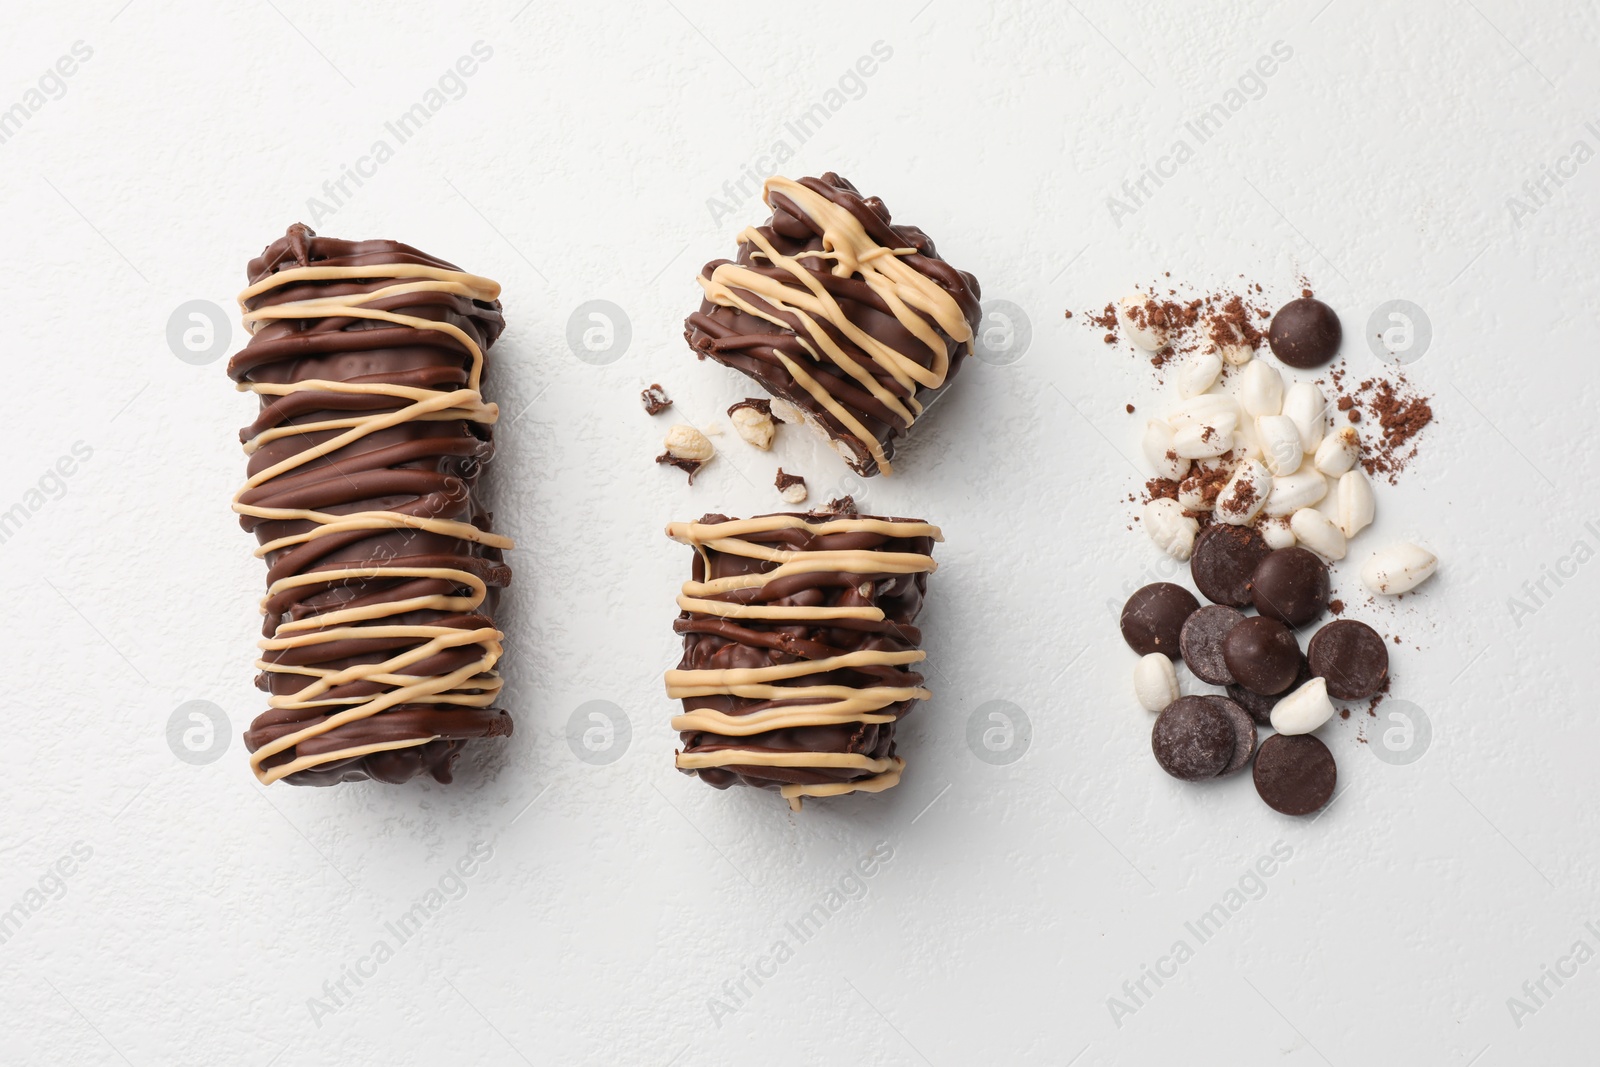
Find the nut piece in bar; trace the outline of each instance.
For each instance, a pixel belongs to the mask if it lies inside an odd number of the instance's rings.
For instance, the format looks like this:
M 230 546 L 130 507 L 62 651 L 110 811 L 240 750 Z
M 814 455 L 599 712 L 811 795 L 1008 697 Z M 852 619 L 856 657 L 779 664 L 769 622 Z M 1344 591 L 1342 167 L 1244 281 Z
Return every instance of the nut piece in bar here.
M 770 401 L 763 399 L 747 398 L 729 407 L 727 413 L 738 435 L 749 444 L 762 451 L 770 451 L 777 431 L 773 422 Z
M 502 555 L 513 541 L 492 531 L 475 484 L 493 453 L 492 431 L 499 409 L 482 398 L 486 351 L 504 330 L 498 284 L 392 240 L 347 241 L 320 237 L 299 223 L 252 261 L 240 303 L 250 341 L 228 364 L 229 377 L 259 398 L 259 414 L 241 433 L 249 476 L 232 505 L 268 567 L 258 684 L 270 703 L 245 734 L 253 771 L 261 781 L 323 786 L 368 778 L 397 784 L 423 774 L 445 783 L 469 740 L 510 736 L 513 722 L 496 704 L 503 636 L 492 620 L 499 592 L 511 579 Z
M 682 701 L 682 712 L 671 721 L 682 743 L 675 766 L 720 788 L 741 784 L 776 790 L 798 811 L 803 798 L 878 791 L 897 785 L 905 762 L 895 754 L 895 723 L 930 695 L 914 666 L 926 658 L 915 619 L 921 610 L 935 542 L 943 540 L 938 528 L 918 520 L 864 516 L 843 512 L 783 513 L 738 520 L 711 513 L 696 523 L 671 523 L 667 535 L 695 549 L 692 578 L 682 586 L 674 629 L 684 637 L 683 659 L 665 677 L 668 697 Z
M 751 377 L 772 395 L 772 414 L 782 422 L 805 423 L 819 432 L 858 475 L 889 474 L 896 441 L 951 381 L 971 351 L 981 315 L 978 281 L 940 259 L 930 238 L 917 227 L 893 223 L 880 199 L 862 196 L 851 183 L 830 171 L 819 178 L 768 178 L 763 196 L 773 213 L 765 224 L 742 231 L 736 259 L 708 262 L 698 279 L 705 294 L 701 309 L 686 320 L 685 338 L 703 359 L 708 356 Z

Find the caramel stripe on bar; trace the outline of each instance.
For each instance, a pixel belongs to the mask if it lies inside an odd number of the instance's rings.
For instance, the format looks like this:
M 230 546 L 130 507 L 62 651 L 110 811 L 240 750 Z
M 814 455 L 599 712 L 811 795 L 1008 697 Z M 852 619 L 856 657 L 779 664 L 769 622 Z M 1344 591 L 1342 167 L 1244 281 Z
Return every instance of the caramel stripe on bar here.
M 297 224 L 249 265 L 249 285 L 238 297 L 250 343 L 228 363 L 239 389 L 260 397 L 260 415 L 240 433 L 250 472 L 232 505 L 269 567 L 257 685 L 269 694 L 269 707 L 244 735 L 257 779 L 316 785 L 363 779 L 402 782 L 424 772 L 445 783 L 468 739 L 509 736 L 511 718 L 494 704 L 503 683 L 495 670 L 504 637 L 492 622 L 494 603 L 511 576 L 501 556 L 512 540 L 496 533 L 473 497 L 479 474 L 490 458 L 498 408 L 483 399 L 484 353 L 503 330 L 497 284 L 393 241 L 334 241 Z
M 915 226 L 891 225 L 889 213 L 878 198 L 863 198 L 849 182 L 830 172 L 819 178 L 768 178 L 763 196 L 774 212 L 766 224 L 740 233 L 738 259 L 709 262 L 699 278 L 705 297 L 700 311 L 687 319 L 685 337 L 697 351 L 757 379 L 774 397 L 773 413 L 788 421 L 804 421 L 816 428 L 859 474 L 890 473 L 894 439 L 909 429 L 970 353 L 981 314 L 977 281 L 941 260 L 928 236 Z
M 774 514 L 740 521 L 710 514 L 697 523 L 671 523 L 667 535 L 696 549 L 692 578 L 683 585 L 675 630 L 685 636 L 682 661 L 664 676 L 668 697 L 682 701 L 683 712 L 671 721 L 683 744 L 675 765 L 721 789 L 736 783 L 777 790 L 797 811 L 804 797 L 880 791 L 896 785 L 905 763 L 895 754 L 894 724 L 930 694 L 914 667 L 925 659 L 915 623 L 934 564 L 931 546 L 942 538 L 937 527 L 915 520 L 816 514 Z

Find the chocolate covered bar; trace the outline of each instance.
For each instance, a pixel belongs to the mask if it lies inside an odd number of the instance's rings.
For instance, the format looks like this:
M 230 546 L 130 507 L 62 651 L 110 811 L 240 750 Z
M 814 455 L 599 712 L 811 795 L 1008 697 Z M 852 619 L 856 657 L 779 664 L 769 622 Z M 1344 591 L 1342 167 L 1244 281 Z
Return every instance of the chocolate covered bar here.
M 821 432 L 850 467 L 863 476 L 890 474 L 895 442 L 949 384 L 972 349 L 981 314 L 978 281 L 940 259 L 929 236 L 916 227 L 893 223 L 881 199 L 863 198 L 849 181 L 829 172 L 818 178 L 768 178 L 763 195 L 773 214 L 764 226 L 746 228 L 739 236 L 738 259 L 708 262 L 698 278 L 705 295 L 700 311 L 686 319 L 685 337 L 694 350 L 753 378 L 773 396 L 772 414 L 785 422 L 804 423 Z
M 498 408 L 482 398 L 486 351 L 503 331 L 498 285 L 396 241 L 335 241 L 296 224 L 248 265 L 248 287 L 238 296 L 249 343 L 227 366 L 239 389 L 260 397 L 259 415 L 241 433 L 249 476 L 232 504 L 268 566 L 258 685 L 270 705 L 244 735 L 253 771 L 262 782 L 325 785 L 367 779 L 399 784 L 423 773 L 445 783 L 469 739 L 509 736 L 512 720 L 494 704 L 502 683 L 494 668 L 503 648 L 492 618 L 499 591 L 511 578 L 502 554 L 513 542 L 492 532 L 475 487 L 490 456 Z
M 691 580 L 682 585 L 675 631 L 685 636 L 682 660 L 665 678 L 668 697 L 682 701 L 682 713 L 671 721 L 682 742 L 676 767 L 721 789 L 737 783 L 776 790 L 798 811 L 804 797 L 882 791 L 898 783 L 904 763 L 895 753 L 895 723 L 930 694 L 913 666 L 926 658 L 915 621 L 921 609 L 939 528 L 920 521 L 843 513 L 775 514 L 740 520 L 712 514 L 695 523 L 671 523 L 667 535 L 696 549 Z

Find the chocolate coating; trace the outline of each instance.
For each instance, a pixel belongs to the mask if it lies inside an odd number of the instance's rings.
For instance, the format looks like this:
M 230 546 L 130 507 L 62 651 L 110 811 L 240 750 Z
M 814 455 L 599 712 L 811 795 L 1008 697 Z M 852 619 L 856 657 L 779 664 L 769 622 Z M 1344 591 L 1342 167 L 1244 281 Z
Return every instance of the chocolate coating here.
M 1331 361 L 1340 347 L 1342 330 L 1337 314 L 1326 304 L 1313 298 L 1301 298 L 1289 302 L 1276 312 L 1270 324 L 1268 339 L 1273 353 L 1285 364 L 1302 370 L 1319 367 Z
M 1251 578 L 1255 569 L 1271 550 L 1260 533 L 1255 528 L 1214 521 L 1197 536 L 1190 560 L 1191 574 L 1198 590 L 1212 602 L 1242 609 L 1251 605 Z
M 1159 652 L 1175 660 L 1180 657 L 1179 636 L 1184 623 L 1199 606 L 1197 598 L 1185 588 L 1172 583 L 1152 583 L 1134 592 L 1125 604 L 1120 617 L 1121 632 L 1128 645 L 1141 656 Z
M 1192 672 L 1203 681 L 1216 685 L 1227 685 L 1236 681 L 1227 667 L 1223 652 L 1223 642 L 1228 632 L 1244 618 L 1241 612 L 1224 605 L 1209 605 L 1194 612 L 1184 624 L 1180 634 L 1180 645 L 1183 660 Z
M 1288 690 L 1300 668 L 1303 657 L 1293 634 L 1281 621 L 1260 615 L 1243 619 L 1227 633 L 1222 644 L 1223 656 L 1228 669 L 1238 685 L 1263 696 L 1280 695 Z
M 1331 584 L 1327 566 L 1317 555 L 1302 547 L 1295 546 L 1272 551 L 1258 566 L 1251 577 L 1252 599 L 1258 612 L 1294 627 L 1305 625 L 1319 618 L 1327 608 L 1331 592 Z
M 1237 773 L 1249 765 L 1256 751 L 1258 738 L 1255 722 L 1251 715 L 1233 700 L 1218 695 L 1208 695 L 1204 697 L 1227 717 L 1235 736 L 1233 755 L 1217 776 L 1224 777 Z
M 1354 700 L 1365 699 L 1379 693 L 1387 683 L 1389 656 L 1386 643 L 1373 628 L 1357 620 L 1342 619 L 1331 622 L 1317 631 L 1307 647 L 1311 673 L 1325 679 L 1329 696 L 1337 699 Z
M 310 688 L 318 675 L 381 663 L 431 643 L 425 636 L 359 636 L 371 627 L 491 631 L 498 593 L 511 579 L 500 548 L 434 530 L 389 527 L 352 529 L 278 547 L 266 554 L 268 585 L 324 571 L 358 572 L 355 576 L 280 586 L 265 602 L 264 636 L 316 633 L 302 624 L 327 614 L 443 597 L 473 600 L 463 583 L 448 577 L 393 573 L 406 568 L 469 574 L 484 584 L 481 604 L 466 610 L 401 609 L 342 624 L 352 635 L 265 650 L 257 687 L 285 699 Z M 461 419 L 407 420 L 374 431 L 242 491 L 237 503 L 259 509 L 301 509 L 335 516 L 378 511 L 490 528 L 475 487 L 493 452 L 491 426 L 483 420 Z M 468 389 L 473 354 L 451 333 L 382 320 L 330 315 L 264 321 L 227 367 L 236 382 L 283 385 L 313 380 L 450 392 Z M 398 784 L 423 773 L 445 783 L 468 740 L 509 736 L 513 725 L 505 710 L 448 699 L 494 693 L 499 680 L 486 668 L 467 675 L 434 702 L 403 702 L 321 732 L 259 762 L 262 773 L 299 759 L 375 745 L 401 746 L 315 764 L 282 779 L 297 785 L 321 785 L 368 779 Z M 251 285 L 285 271 L 306 267 L 371 267 L 371 277 L 293 280 L 246 300 L 247 312 L 302 301 L 356 297 L 403 281 L 387 270 L 400 264 L 454 272 L 459 268 L 396 241 L 335 241 L 296 224 L 248 265 Z M 364 417 L 407 408 L 412 402 L 377 393 L 312 388 L 262 395 L 258 417 L 239 436 L 247 442 L 282 427 Z M 396 314 L 453 325 L 485 350 L 505 327 L 499 304 L 435 288 L 360 302 Z M 357 676 L 322 693 L 323 705 L 273 709 L 258 716 L 243 737 L 251 752 L 402 687 Z M 251 476 L 324 444 L 345 431 L 339 428 L 301 431 L 262 442 L 249 458 Z M 407 676 L 438 677 L 468 669 L 485 655 L 477 644 L 445 644 L 399 669 Z M 316 531 L 315 520 L 241 515 L 241 526 L 263 543 Z
M 683 638 L 683 654 L 677 670 L 762 669 L 865 652 L 904 653 L 919 649 L 922 632 L 914 625 L 926 593 L 927 572 L 800 570 L 791 575 L 721 593 L 706 593 L 706 600 L 770 608 L 879 609 L 883 618 L 771 619 L 684 609 L 673 624 Z M 680 730 L 681 756 L 723 752 L 853 754 L 876 760 L 895 760 L 895 726 L 918 702 L 912 697 L 891 702 L 877 712 L 891 721 L 788 726 L 735 735 L 704 729 Z M 851 551 L 932 555 L 933 536 L 896 536 L 860 530 L 814 534 L 807 527 L 858 516 L 849 513 L 781 513 L 803 521 L 804 526 L 739 534 L 739 539 L 766 549 L 796 553 Z M 828 767 L 813 759 L 808 765 L 786 766 L 734 763 L 679 769 L 720 789 L 738 784 L 779 791 L 784 785 L 825 786 L 865 782 L 876 773 L 854 767 Z M 923 684 L 920 672 L 896 666 L 864 665 L 786 676 L 779 688 L 812 686 L 916 688 Z M 744 696 L 721 693 L 682 697 L 683 713 L 710 712 L 737 719 L 776 710 L 802 713 L 824 697 Z M 703 545 L 693 559 L 692 581 L 698 583 L 775 571 L 780 564 Z M 699 523 L 717 525 L 739 521 L 709 513 Z M 900 524 L 922 520 L 889 519 Z
M 849 213 L 877 248 L 914 250 L 897 258 L 952 297 L 968 327 L 960 341 L 921 307 L 912 313 L 937 338 L 949 365 L 940 382 L 907 386 L 851 332 L 858 331 L 917 362 L 925 371 L 934 368 L 940 356 L 906 326 L 881 290 L 868 285 L 862 271 L 834 273 L 843 258 L 829 254 L 843 238 L 792 196 L 770 186 L 766 196 L 773 215 L 755 232 L 781 256 L 792 257 L 807 278 L 805 283 L 742 234 L 737 259 L 709 261 L 702 270 L 703 284 L 712 282 L 720 267 L 730 263 L 792 291 L 798 305 L 816 301 L 810 287 L 826 293 L 848 330 L 827 314 L 779 306 L 748 287 L 750 276 L 729 283 L 742 308 L 714 300 L 709 292 L 699 311 L 686 319 L 684 337 L 701 358 L 709 357 L 753 378 L 772 395 L 797 407 L 810 423 L 823 431 L 856 473 L 869 477 L 881 471 L 873 446 L 891 459 L 896 439 L 908 430 L 911 421 L 870 390 L 825 349 L 831 344 L 902 402 L 911 397 L 925 409 L 951 383 L 972 348 L 971 340 L 981 320 L 980 287 L 971 274 L 953 268 L 938 255 L 931 239 L 918 227 L 890 223 L 890 213 L 877 197 L 863 197 L 850 182 L 829 171 L 818 178 L 802 178 L 798 184 Z M 861 425 L 871 444 L 824 405 L 784 362 L 785 357 Z
M 1185 695 L 1167 706 L 1157 718 L 1152 730 L 1152 749 L 1157 761 L 1169 775 L 1189 782 L 1214 778 L 1230 764 L 1236 745 L 1236 731 L 1230 716 L 1209 697 Z
M 1262 743 L 1256 755 L 1253 778 L 1258 794 L 1274 810 L 1293 817 L 1311 814 L 1321 809 L 1333 795 L 1337 781 L 1336 765 L 1332 754 L 1321 740 L 1310 734 L 1291 735 L 1273 734 Z

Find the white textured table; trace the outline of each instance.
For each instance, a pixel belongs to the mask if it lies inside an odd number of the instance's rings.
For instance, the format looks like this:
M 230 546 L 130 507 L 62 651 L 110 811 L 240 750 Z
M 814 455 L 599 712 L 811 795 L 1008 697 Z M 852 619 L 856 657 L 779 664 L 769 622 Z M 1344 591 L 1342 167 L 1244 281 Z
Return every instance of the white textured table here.
M 1600 980 L 1593 652 L 1599 523 L 1594 342 L 1598 23 L 1594 10 L 1529 17 L 1509 2 L 1155 3 L 818 5 L 815 12 L 708 3 L 386 5 L 99 2 L 12 11 L 0 48 L 0 201 L 9 263 L 0 331 L 9 386 L 3 482 L 7 767 L 0 779 L 0 1062 L 11 1064 L 629 1063 L 1570 1064 L 1590 1062 Z M 667 520 L 773 509 L 775 466 L 803 471 L 820 499 L 845 470 L 797 433 L 763 456 L 730 437 L 695 485 L 651 463 L 666 421 L 643 416 L 636 393 L 656 380 L 702 425 L 748 389 L 731 371 L 692 359 L 680 338 L 698 267 L 764 214 L 745 173 L 787 172 L 841 171 L 1027 315 L 1032 339 L 1010 365 L 972 364 L 902 454 L 901 473 L 862 492 L 875 511 L 926 516 L 947 532 L 925 617 L 934 699 L 905 724 L 901 788 L 791 813 L 772 794 L 713 791 L 675 772 L 660 674 L 678 655 L 670 624 L 689 553 L 661 536 Z M 396 237 L 503 281 L 508 322 L 488 385 L 505 412 L 490 488 L 499 524 L 521 542 L 502 618 L 514 739 L 468 757 L 453 788 L 260 789 L 237 736 L 263 704 L 250 679 L 262 569 L 226 507 L 244 469 L 234 433 L 250 410 L 214 362 L 192 365 L 168 349 L 168 318 L 190 300 L 230 307 L 247 259 L 297 218 L 337 237 Z M 1409 765 L 1372 758 L 1380 721 L 1326 727 L 1345 791 L 1317 822 L 1275 816 L 1242 779 L 1202 789 L 1168 780 L 1154 764 L 1114 611 L 1162 562 L 1129 521 L 1139 429 L 1160 395 L 1142 364 L 1061 313 L 1096 306 L 1164 272 L 1204 287 L 1257 278 L 1288 294 L 1302 270 L 1344 317 L 1352 367 L 1380 371 L 1356 335 L 1384 300 L 1411 299 L 1432 319 L 1433 347 L 1408 370 L 1439 416 L 1401 486 L 1382 486 L 1367 550 L 1396 537 L 1424 539 L 1444 562 L 1422 595 L 1366 617 L 1395 634 L 1395 695 L 1423 710 L 1432 738 Z M 598 366 L 568 348 L 569 317 L 591 299 L 622 308 L 632 335 L 620 359 Z M 610 763 L 576 757 L 568 721 L 591 700 L 616 705 Z M 1023 710 L 1031 728 L 997 764 L 966 740 L 999 700 Z M 211 702 L 225 721 L 214 745 L 184 710 L 188 701 Z M 1187 123 L 1217 103 L 1229 114 L 1203 141 Z M 1229 90 L 1276 49 L 1272 75 Z

